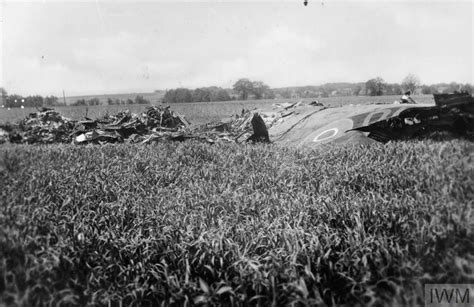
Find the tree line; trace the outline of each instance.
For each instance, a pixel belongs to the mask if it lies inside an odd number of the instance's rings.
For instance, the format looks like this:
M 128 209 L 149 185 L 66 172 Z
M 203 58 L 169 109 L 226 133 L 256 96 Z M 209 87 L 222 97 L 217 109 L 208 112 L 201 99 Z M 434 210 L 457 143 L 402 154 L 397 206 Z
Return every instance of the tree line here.
M 239 79 L 234 85 L 232 89 L 224 89 L 217 87 L 198 88 L 194 90 L 183 88 L 172 89 L 167 91 L 162 101 L 164 103 L 190 102 L 225 101 L 230 100 L 265 99 L 284 98 L 282 99 L 302 98 L 322 98 L 332 96 L 356 96 L 363 95 L 370 96 L 393 95 L 402 95 L 407 92 L 414 94 L 434 94 L 441 93 L 466 92 L 472 94 L 472 85 L 453 82 L 448 84 L 443 83 L 431 85 L 423 85 L 418 77 L 413 74 L 409 74 L 399 83 L 387 83 L 380 77 L 376 77 L 360 83 L 328 83 L 317 86 L 311 86 L 276 88 L 272 89 L 267 85 L 261 81 L 252 81 L 246 78 Z
M 398 95 L 406 92 L 424 94 L 435 94 L 459 92 L 466 92 L 472 95 L 472 85 L 468 84 L 460 84 L 453 82 L 448 84 L 428 85 L 422 85 L 419 77 L 413 74 L 408 74 L 402 81 L 400 85 L 396 84 L 387 84 L 380 76 L 369 80 L 365 84 L 365 94 L 369 96 L 378 96 L 391 94 L 390 91 Z
M 185 88 L 179 88 L 167 90 L 162 100 L 163 103 L 176 103 L 199 102 L 222 101 L 228 101 L 232 99 L 228 92 L 223 88 L 212 86 L 214 87 L 209 87 L 197 88 L 192 90 Z
M 0 106 L 4 108 L 41 107 L 49 107 L 66 106 L 67 104 L 60 101 L 58 97 L 54 96 L 46 96 L 44 97 L 39 95 L 27 96 L 23 96 L 15 94 L 9 95 L 4 88 L 0 88 L 1 100 Z M 142 95 L 138 95 L 133 99 L 129 98 L 125 100 L 121 99 L 116 99 L 108 98 L 106 104 L 109 105 L 141 104 L 150 104 L 150 100 L 146 99 Z M 101 102 L 99 98 L 93 98 L 89 99 L 79 99 L 72 103 L 71 106 L 92 106 L 101 105 Z
M 5 89 L 1 88 L 0 89 L 2 101 L 1 105 L 6 108 L 25 107 L 30 107 L 53 106 L 63 106 L 66 104 L 59 101 L 58 97 L 54 96 L 45 96 L 45 97 L 38 95 L 27 96 L 25 97 L 17 94 L 9 95 Z
M 422 94 L 427 95 L 434 94 L 460 92 L 466 92 L 472 95 L 472 85 L 453 82 L 449 83 L 441 83 L 429 85 L 422 84 L 420 80 L 416 75 L 410 74 L 399 83 L 389 83 L 384 81 L 381 77 L 377 77 L 370 79 L 365 82 L 353 83 L 342 82 L 338 83 L 328 83 L 316 86 L 289 87 L 272 89 L 278 98 L 322 98 L 332 96 L 370 96 L 393 95 L 404 95 L 402 94 L 409 91 L 413 94 Z
M 179 88 L 167 90 L 162 100 L 163 103 L 209 102 L 216 101 L 226 101 L 240 99 L 240 100 L 255 99 L 272 99 L 276 97 L 272 89 L 262 81 L 252 81 L 246 78 L 241 78 L 233 85 L 233 89 L 224 89 L 217 86 L 197 88 L 193 90 L 185 88 Z
M 242 100 L 248 100 L 249 96 L 253 96 L 253 99 L 271 99 L 275 98 L 275 94 L 273 90 L 269 86 L 265 84 L 261 81 L 252 81 L 246 78 L 242 78 L 237 81 L 233 86 L 233 90 L 238 96 Z
M 116 98 L 117 99 L 113 99 L 109 97 L 107 100 L 107 105 L 115 105 L 136 104 L 150 104 L 150 101 L 146 99 L 142 96 L 141 95 L 137 95 L 134 100 L 133 100 L 129 98 L 125 100 Z M 75 102 L 70 105 L 74 106 L 92 106 L 101 105 L 101 101 L 97 98 L 92 98 L 90 99 L 79 99 L 75 101 Z

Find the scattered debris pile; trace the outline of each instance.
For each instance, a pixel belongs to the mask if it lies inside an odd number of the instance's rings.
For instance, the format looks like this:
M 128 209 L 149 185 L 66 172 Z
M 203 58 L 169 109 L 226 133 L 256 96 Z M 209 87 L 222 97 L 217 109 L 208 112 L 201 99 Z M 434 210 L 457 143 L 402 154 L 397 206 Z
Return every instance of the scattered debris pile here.
M 261 118 L 250 111 L 243 111 L 241 115 L 235 116 L 228 122 L 213 123 L 191 128 L 190 123 L 180 114 L 171 110 L 170 107 L 150 106 L 141 114 L 134 114 L 127 110 L 114 115 L 107 115 L 98 119 L 86 118 L 80 121 L 76 121 L 63 117 L 53 109 L 41 108 L 37 112 L 29 114 L 25 119 L 16 124 L 0 126 L 0 144 L 5 142 L 34 144 L 67 143 L 83 144 L 92 143 L 98 144 L 127 142 L 132 143 L 147 143 L 163 141 L 183 141 L 187 139 L 195 139 L 211 143 L 218 141 L 239 142 L 238 138 L 250 135 L 252 130 L 252 119 L 254 115 Z M 266 128 L 265 123 L 259 127 Z
M 29 114 L 26 118 L 11 126 L 5 125 L 0 128 L 0 139 L 6 140 L 7 136 L 9 141 L 17 143 L 29 143 L 27 144 L 40 143 L 46 144 L 53 143 L 61 143 L 68 142 L 70 138 L 69 135 L 75 124 L 69 119 L 62 116 L 57 112 L 52 109 L 45 108 L 41 108 L 38 112 Z M 5 136 L 2 139 L 1 135 Z
M 114 115 L 108 115 L 96 120 L 87 120 L 77 122 L 72 133 L 74 137 L 73 142 L 78 143 L 117 143 L 126 141 L 132 143 L 148 141 L 152 135 L 156 139 L 173 139 L 177 132 L 189 126 L 189 123 L 179 114 L 172 111 L 167 106 L 166 108 L 154 106 L 149 106 L 143 114 L 134 114 L 127 110 Z
M 274 118 L 268 116 L 268 114 L 256 112 L 248 110 L 242 110 L 241 114 L 232 116 L 229 120 L 225 121 L 208 123 L 197 127 L 192 130 L 190 137 L 197 138 L 212 143 L 220 141 L 241 143 L 250 141 L 255 142 L 269 142 L 269 137 L 268 140 L 253 137 L 256 133 L 260 135 L 262 130 L 267 131 L 267 137 L 268 133 L 267 127 L 272 125 Z M 255 121 L 260 119 L 260 122 L 256 131 Z

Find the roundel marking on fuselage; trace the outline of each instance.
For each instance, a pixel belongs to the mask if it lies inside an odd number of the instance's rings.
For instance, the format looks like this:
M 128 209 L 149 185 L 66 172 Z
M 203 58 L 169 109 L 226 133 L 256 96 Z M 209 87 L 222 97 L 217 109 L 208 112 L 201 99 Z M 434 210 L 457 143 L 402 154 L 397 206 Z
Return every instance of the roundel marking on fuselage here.
M 332 123 L 326 125 L 318 129 L 314 132 L 310 134 L 310 138 L 309 139 L 313 142 L 319 143 L 331 141 L 335 140 L 345 135 L 345 132 L 353 128 L 353 121 L 348 118 L 343 118 L 345 119 L 338 120 Z
M 338 132 L 338 128 L 333 128 L 326 130 L 317 135 L 313 140 L 313 142 L 319 142 L 324 141 L 335 136 Z

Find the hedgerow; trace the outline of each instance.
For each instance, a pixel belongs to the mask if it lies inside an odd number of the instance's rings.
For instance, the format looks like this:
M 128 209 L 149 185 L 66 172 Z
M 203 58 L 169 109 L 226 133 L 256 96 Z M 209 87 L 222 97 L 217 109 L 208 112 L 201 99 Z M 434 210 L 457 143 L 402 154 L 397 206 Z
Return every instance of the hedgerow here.
M 280 148 L 272 145 L 245 146 L 224 144 L 170 143 L 143 146 L 126 144 L 105 146 L 5 146 L 0 149 L 0 301 L 8 305 L 164 305 L 223 304 L 229 305 L 346 304 L 352 305 L 423 304 L 423 285 L 427 283 L 473 283 L 473 152 L 472 143 L 458 140 L 448 142 L 420 141 L 354 146 L 327 146 L 313 151 Z

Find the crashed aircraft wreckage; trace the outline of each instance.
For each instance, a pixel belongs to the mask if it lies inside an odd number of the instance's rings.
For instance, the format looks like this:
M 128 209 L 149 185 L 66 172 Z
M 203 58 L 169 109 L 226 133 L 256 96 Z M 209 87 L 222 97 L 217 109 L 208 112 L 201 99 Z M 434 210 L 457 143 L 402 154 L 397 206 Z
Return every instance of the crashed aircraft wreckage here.
M 81 121 L 74 121 L 63 117 L 53 109 L 43 108 L 16 124 L 0 126 L 0 142 L 25 143 L 73 143 L 77 144 L 98 143 L 96 144 L 125 142 L 134 143 L 148 143 L 166 141 L 181 141 L 193 139 L 211 143 L 222 141 L 242 143 L 250 141 L 255 142 L 271 142 L 285 146 L 313 148 L 328 143 L 354 144 L 358 143 L 383 142 L 427 136 L 438 131 L 446 131 L 471 138 L 474 134 L 474 100 L 471 95 L 463 93 L 433 95 L 437 104 L 405 104 L 363 105 L 328 108 L 319 103 L 304 104 L 300 102 L 274 105 L 267 109 L 245 111 L 226 122 L 211 123 L 192 128 L 183 116 L 173 111 L 168 107 L 150 106 L 141 114 L 133 114 L 128 111 L 94 120 L 87 118 Z
M 330 142 L 335 143 L 368 143 L 376 141 L 385 142 L 392 140 L 403 140 L 411 138 L 427 136 L 438 131 L 446 131 L 465 136 L 472 137 L 474 133 L 474 100 L 472 96 L 463 94 L 451 94 L 453 95 L 435 96 L 436 105 L 428 104 L 397 104 L 346 106 L 337 108 L 297 108 L 280 123 L 272 126 L 269 130 L 270 138 L 273 142 L 294 147 L 313 147 Z

